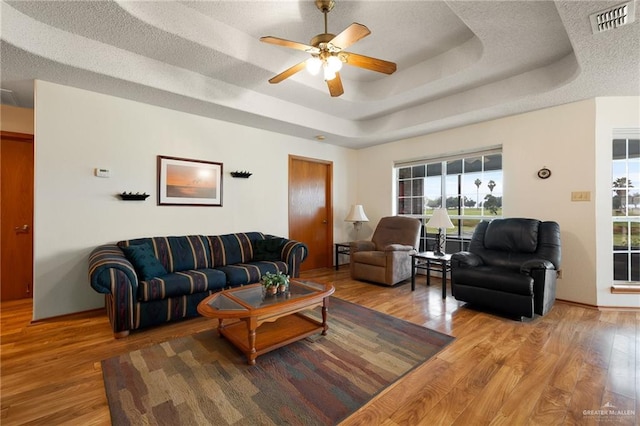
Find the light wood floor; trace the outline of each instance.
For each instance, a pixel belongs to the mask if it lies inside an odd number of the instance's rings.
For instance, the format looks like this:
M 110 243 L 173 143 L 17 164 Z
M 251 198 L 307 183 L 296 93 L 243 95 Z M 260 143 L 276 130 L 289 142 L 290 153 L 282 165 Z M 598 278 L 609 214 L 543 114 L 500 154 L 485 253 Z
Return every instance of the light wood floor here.
M 449 297 L 442 301 L 440 282 L 435 278 L 427 289 L 422 276 L 414 293 L 408 283 L 389 288 L 350 280 L 345 266 L 339 272 L 329 269 L 304 273 L 303 278 L 334 282 L 336 296 L 454 336 L 456 340 L 436 356 L 406 376 L 344 422 L 345 425 L 527 425 L 587 425 L 594 424 L 637 425 L 640 417 L 640 312 L 603 312 L 558 302 L 547 316 L 522 323 L 471 310 Z M 111 424 L 103 384 L 100 360 L 172 338 L 215 327 L 214 321 L 199 318 L 136 332 L 124 339 L 114 340 L 105 313 L 91 312 L 31 324 L 31 300 L 1 303 L 1 405 L 0 424 L 5 425 L 30 424 L 56 425 L 61 424 Z M 594 412 L 603 410 L 612 414 L 600 419 Z

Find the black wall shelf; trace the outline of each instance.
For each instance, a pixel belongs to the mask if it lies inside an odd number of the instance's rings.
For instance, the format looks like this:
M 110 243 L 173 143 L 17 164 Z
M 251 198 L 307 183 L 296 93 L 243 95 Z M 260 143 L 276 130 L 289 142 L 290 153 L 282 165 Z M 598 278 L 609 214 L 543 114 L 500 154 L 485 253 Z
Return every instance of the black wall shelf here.
M 253 174 L 247 171 L 233 171 L 230 173 L 232 177 L 237 178 L 248 178 Z
M 137 193 L 135 194 L 130 192 L 128 193 L 124 192 L 120 194 L 118 194 L 121 198 L 122 200 L 129 201 L 143 201 L 150 196 L 150 194 L 142 193 L 144 194 Z

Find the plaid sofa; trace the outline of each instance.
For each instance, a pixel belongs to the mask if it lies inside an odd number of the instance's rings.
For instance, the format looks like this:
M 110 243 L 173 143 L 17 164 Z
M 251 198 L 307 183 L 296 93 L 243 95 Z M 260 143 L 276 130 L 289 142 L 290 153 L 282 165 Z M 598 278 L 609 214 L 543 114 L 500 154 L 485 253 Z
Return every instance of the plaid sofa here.
M 264 273 L 280 271 L 294 277 L 299 276 L 300 263 L 307 257 L 308 249 L 303 243 L 256 232 L 248 232 L 213 236 L 199 235 L 141 238 L 103 245 L 94 249 L 89 258 L 89 278 L 91 287 L 98 292 L 105 294 L 107 310 L 115 337 L 124 337 L 132 330 L 146 327 L 182 318 L 198 315 L 196 308 L 199 302 L 214 292 L 224 289 L 258 282 Z M 129 255 L 135 250 L 144 249 L 149 250 L 151 260 L 158 269 L 148 273 L 141 269 L 137 259 Z M 272 256 L 266 256 L 261 247 L 272 242 Z

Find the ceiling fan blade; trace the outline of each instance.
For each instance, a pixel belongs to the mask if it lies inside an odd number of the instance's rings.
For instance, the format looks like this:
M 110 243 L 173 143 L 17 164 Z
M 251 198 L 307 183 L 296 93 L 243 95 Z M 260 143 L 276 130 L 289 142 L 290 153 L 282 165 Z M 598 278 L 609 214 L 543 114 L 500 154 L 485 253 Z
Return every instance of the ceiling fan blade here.
M 364 25 L 357 23 L 352 23 L 352 24 L 332 39 L 329 43 L 339 49 L 344 49 L 350 46 L 371 33 L 369 29 Z
M 332 97 L 337 97 L 341 96 L 344 92 L 344 91 L 339 73 L 336 72 L 336 76 L 334 79 L 330 80 L 327 81 L 328 88 L 330 93 Z
M 270 36 L 265 36 L 260 38 L 260 41 L 267 43 L 289 48 L 295 49 L 311 53 L 319 53 L 319 49 L 315 47 L 301 43 L 288 40 L 276 37 Z
M 270 79 L 268 83 L 274 84 L 278 83 L 282 81 L 296 73 L 300 71 L 306 67 L 306 61 L 297 64 L 293 66 L 279 74 Z
M 339 57 L 347 64 L 362 68 L 387 74 L 391 74 L 395 72 L 397 67 L 395 63 L 379 59 L 357 54 L 348 52 L 340 52 Z

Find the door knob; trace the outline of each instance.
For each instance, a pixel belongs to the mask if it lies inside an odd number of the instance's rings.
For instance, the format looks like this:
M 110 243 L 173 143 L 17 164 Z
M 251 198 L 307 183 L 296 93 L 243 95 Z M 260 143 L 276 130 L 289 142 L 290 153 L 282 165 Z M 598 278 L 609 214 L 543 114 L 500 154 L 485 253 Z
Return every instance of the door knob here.
M 323 220 L 322 222 L 323 224 L 327 224 L 329 222 L 327 220 Z
M 29 225 L 25 225 L 27 224 L 24 225 L 20 227 L 16 227 L 13 229 L 17 232 L 15 233 L 28 233 L 29 231 Z

